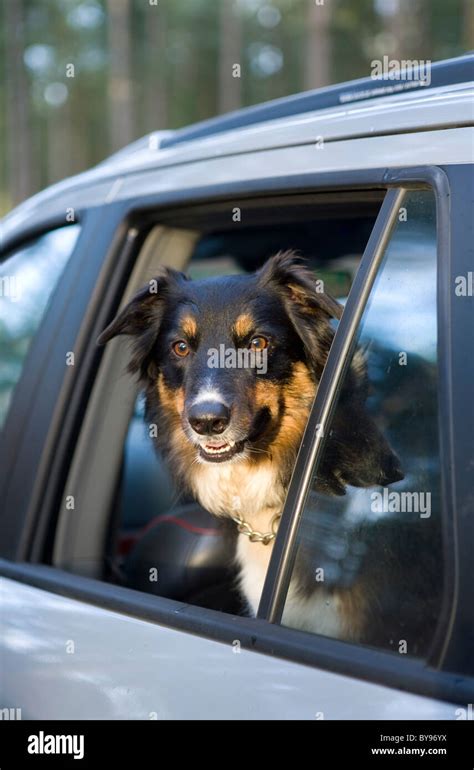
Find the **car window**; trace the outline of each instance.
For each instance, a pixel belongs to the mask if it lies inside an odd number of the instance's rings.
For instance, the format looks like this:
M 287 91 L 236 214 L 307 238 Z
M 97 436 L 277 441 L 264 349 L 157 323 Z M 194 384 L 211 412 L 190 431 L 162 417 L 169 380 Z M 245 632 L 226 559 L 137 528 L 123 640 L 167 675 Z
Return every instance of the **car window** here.
M 0 265 L 0 354 L 2 365 L 0 380 L 0 429 L 7 415 L 14 389 L 20 378 L 29 348 L 47 310 L 50 299 L 76 243 L 80 229 L 79 225 L 69 225 L 44 234 L 22 248 L 10 253 Z
M 250 613 L 239 590 L 234 557 L 238 533 L 236 523 L 229 517 L 217 517 L 175 481 L 173 463 L 169 463 L 156 445 L 163 424 L 145 412 L 140 396 L 137 401 L 137 380 L 127 372 L 133 340 L 122 338 L 107 345 L 81 435 L 87 450 L 74 460 L 67 483 L 68 495 L 74 497 L 74 511 L 63 504 L 52 558 L 58 566 L 160 596 L 223 611 Z M 150 232 L 153 248 L 145 242 L 138 256 L 123 305 L 156 274 L 159 265 L 168 265 L 198 279 L 254 273 L 279 251 L 293 248 L 303 259 L 319 285 L 344 304 L 385 194 L 381 191 L 368 199 L 366 193 L 337 196 L 313 196 L 305 202 L 280 205 L 277 221 L 273 208 L 249 210 L 244 217 L 248 223 L 237 226 L 229 221 L 228 210 L 185 217 L 186 232 L 193 232 L 192 239 L 183 238 L 180 227 L 173 226 L 172 214 L 167 215 L 166 226 L 159 225 Z M 153 241 L 155 231 L 161 240 Z
M 443 578 L 440 527 L 441 501 L 440 451 L 438 426 L 437 291 L 435 198 L 431 191 L 412 191 L 406 195 L 369 299 L 358 333 L 358 345 L 348 367 L 329 426 L 320 426 L 325 446 L 313 474 L 294 548 L 292 574 L 282 617 L 282 624 L 323 635 L 380 647 L 402 655 L 426 657 L 439 615 Z

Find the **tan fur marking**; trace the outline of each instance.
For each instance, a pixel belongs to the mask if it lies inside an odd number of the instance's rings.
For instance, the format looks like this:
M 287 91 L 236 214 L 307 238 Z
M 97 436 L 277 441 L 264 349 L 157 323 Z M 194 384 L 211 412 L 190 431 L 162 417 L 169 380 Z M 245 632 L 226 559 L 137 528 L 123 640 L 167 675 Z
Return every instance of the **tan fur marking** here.
M 260 379 L 257 380 L 253 389 L 253 398 L 255 403 L 259 409 L 266 406 L 269 408 L 273 419 L 277 418 L 282 389 L 280 385 Z
M 346 590 L 340 590 L 336 591 L 336 600 L 338 605 L 343 627 L 343 638 L 358 641 L 361 637 L 365 627 L 367 618 L 368 596 L 368 586 L 364 586 L 360 581 Z
M 277 465 L 282 461 L 283 455 L 293 451 L 295 458 L 306 425 L 310 409 L 316 393 L 316 386 L 306 365 L 301 362 L 294 364 L 292 379 L 289 384 L 283 387 L 285 410 L 278 435 L 271 448 L 272 454 Z
M 157 388 L 160 400 L 167 408 L 173 416 L 180 417 L 184 410 L 184 392 L 183 388 L 180 388 L 176 391 L 168 387 L 164 382 L 163 376 L 160 372 L 157 382 Z
M 184 332 L 188 338 L 193 338 L 197 336 L 197 323 L 195 319 L 190 316 L 185 316 L 181 322 L 181 326 Z
M 250 334 L 253 330 L 255 326 L 255 321 L 249 314 L 245 313 L 239 316 L 236 320 L 234 324 L 234 328 L 235 334 L 239 337 L 244 338 Z

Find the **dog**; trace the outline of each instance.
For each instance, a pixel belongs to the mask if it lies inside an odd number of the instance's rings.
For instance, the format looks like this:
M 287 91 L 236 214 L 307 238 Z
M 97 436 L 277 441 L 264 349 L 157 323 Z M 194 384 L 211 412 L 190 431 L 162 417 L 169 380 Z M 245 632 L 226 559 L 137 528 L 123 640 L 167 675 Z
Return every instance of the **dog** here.
M 98 338 L 101 345 L 118 335 L 130 335 L 132 343 L 129 371 L 137 376 L 145 394 L 147 422 L 159 426 L 156 446 L 167 461 L 180 488 L 188 490 L 202 506 L 217 517 L 232 517 L 238 529 L 236 557 L 239 570 L 239 586 L 251 613 L 256 614 L 279 520 L 302 437 L 334 336 L 334 320 L 340 319 L 343 307 L 328 294 L 317 290 L 315 275 L 292 251 L 275 254 L 256 273 L 190 280 L 182 273 L 166 267 L 130 301 Z M 315 483 L 315 491 L 332 496 L 344 495 L 348 485 L 359 487 L 384 486 L 404 478 L 398 458 L 366 409 L 369 384 L 364 353 L 358 348 L 346 374 Z M 378 631 L 386 635 L 384 619 L 376 591 L 384 591 L 381 573 L 388 569 L 387 548 L 348 584 L 331 586 L 315 583 L 309 557 L 300 549 L 282 620 L 288 625 L 344 639 L 374 642 Z M 239 365 L 238 353 L 246 350 L 246 365 Z

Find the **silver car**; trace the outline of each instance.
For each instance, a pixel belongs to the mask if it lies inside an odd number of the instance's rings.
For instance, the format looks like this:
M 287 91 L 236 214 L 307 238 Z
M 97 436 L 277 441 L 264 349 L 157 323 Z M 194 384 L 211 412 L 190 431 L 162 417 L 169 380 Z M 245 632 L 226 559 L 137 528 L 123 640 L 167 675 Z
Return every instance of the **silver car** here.
M 474 696 L 472 557 L 474 543 L 473 162 L 472 55 L 433 65 L 429 86 L 406 80 L 363 80 L 258 106 L 184 129 L 150 135 L 87 172 L 50 188 L 17 207 L 1 223 L 0 380 L 1 612 L 0 618 L 1 712 L 2 719 L 472 719 Z M 293 474 L 257 617 L 250 617 L 235 588 L 233 562 L 236 534 L 174 488 L 169 470 L 153 451 L 136 383 L 126 374 L 127 346 L 115 339 L 104 351 L 95 341 L 121 305 L 165 263 L 198 277 L 252 271 L 276 250 L 293 247 L 308 259 L 317 277 L 345 305 Z M 314 549 L 315 581 L 321 568 L 332 586 L 354 581 L 369 550 L 363 538 L 352 551 L 341 533 L 384 520 L 404 542 L 406 557 L 394 585 L 401 632 L 372 647 L 292 627 L 284 612 L 295 558 L 302 543 Z M 400 456 L 406 475 L 394 490 L 350 488 L 343 498 L 322 498 L 312 485 L 326 449 L 318 426 L 333 413 L 354 339 L 366 346 L 373 389 L 368 403 Z M 426 639 L 412 640 L 402 630 L 412 615 L 425 619 Z M 423 601 L 410 599 L 413 583 L 426 590 Z M 382 573 L 387 554 L 369 552 Z

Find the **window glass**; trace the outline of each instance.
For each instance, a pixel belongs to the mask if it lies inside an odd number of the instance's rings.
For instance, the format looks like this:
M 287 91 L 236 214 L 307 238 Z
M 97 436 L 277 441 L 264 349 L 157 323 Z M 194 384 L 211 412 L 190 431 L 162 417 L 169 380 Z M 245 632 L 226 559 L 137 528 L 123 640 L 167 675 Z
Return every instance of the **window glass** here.
M 0 428 L 4 423 L 9 407 L 14 389 L 20 377 L 31 342 L 45 314 L 51 297 L 67 261 L 73 250 L 80 230 L 79 225 L 72 225 L 48 232 L 22 248 L 9 255 L 7 259 L 0 264 L 0 359 L 2 364 L 0 379 Z
M 346 374 L 330 424 L 321 428 L 324 432 L 324 449 L 313 477 L 297 536 L 291 579 L 281 623 L 315 633 L 381 647 L 403 655 L 426 656 L 439 614 L 443 574 L 440 535 L 440 459 L 438 429 L 436 271 L 436 220 L 434 195 L 428 191 L 411 191 L 405 198 L 359 329 L 358 345 Z

